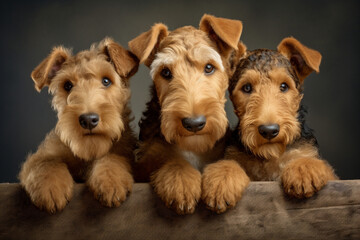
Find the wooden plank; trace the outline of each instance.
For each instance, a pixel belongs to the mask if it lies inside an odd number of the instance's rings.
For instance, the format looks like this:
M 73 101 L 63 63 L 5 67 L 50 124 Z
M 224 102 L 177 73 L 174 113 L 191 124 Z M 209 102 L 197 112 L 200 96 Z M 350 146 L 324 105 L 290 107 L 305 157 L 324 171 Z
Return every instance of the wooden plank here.
M 252 182 L 241 200 L 235 208 L 219 215 L 208 210 L 201 203 L 193 215 L 180 216 L 165 207 L 161 201 L 153 192 L 148 184 L 135 183 L 132 195 L 118 208 L 110 208 L 102 207 L 92 196 L 84 184 L 76 184 L 73 198 L 62 212 L 52 215 L 39 210 L 32 204 L 24 191 L 19 184 L 0 184 L 0 239 L 146 239 L 264 239 L 360 239 L 360 180 L 348 180 L 344 181 L 332 181 L 321 191 L 310 199 L 304 200 L 288 199 L 283 193 L 278 182 Z

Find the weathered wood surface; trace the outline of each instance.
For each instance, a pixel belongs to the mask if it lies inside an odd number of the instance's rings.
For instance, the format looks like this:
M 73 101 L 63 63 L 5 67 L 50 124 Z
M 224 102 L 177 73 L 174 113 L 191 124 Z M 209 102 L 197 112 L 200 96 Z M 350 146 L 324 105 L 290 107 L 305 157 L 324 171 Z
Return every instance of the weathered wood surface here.
M 313 197 L 302 201 L 289 199 L 284 195 L 279 184 L 275 182 L 252 182 L 237 206 L 220 215 L 210 212 L 201 203 L 193 215 L 181 216 L 166 208 L 148 184 L 135 184 L 132 195 L 118 208 L 109 208 L 103 207 L 94 199 L 84 184 L 76 184 L 73 198 L 62 212 L 52 215 L 39 210 L 32 205 L 28 197 L 19 184 L 0 184 L 0 239 L 58 239 L 62 240 L 75 239 L 195 239 L 290 239 L 360 239 L 360 180 L 348 180 L 344 181 L 332 181 L 321 191 Z

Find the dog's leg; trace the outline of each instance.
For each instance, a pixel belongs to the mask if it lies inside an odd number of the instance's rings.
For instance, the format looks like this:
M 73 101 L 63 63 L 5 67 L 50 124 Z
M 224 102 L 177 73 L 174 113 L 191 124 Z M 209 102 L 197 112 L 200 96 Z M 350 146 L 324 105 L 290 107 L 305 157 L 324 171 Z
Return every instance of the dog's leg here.
M 49 212 L 54 213 L 63 209 L 72 197 L 73 179 L 66 165 L 61 158 L 48 154 L 42 148 L 37 152 L 29 156 L 27 160 L 23 165 L 22 169 L 19 175 L 21 184 L 29 195 L 32 201 L 36 206 Z
M 110 207 L 118 207 L 125 200 L 127 195 L 131 192 L 133 183 L 133 179 L 130 170 L 130 166 L 126 158 L 115 154 L 108 154 L 103 157 L 95 161 L 93 168 L 90 173 L 87 183 L 96 198 L 104 205 Z
M 172 208 L 179 214 L 188 214 L 193 213 L 198 202 L 201 196 L 201 173 L 197 170 L 192 167 L 189 163 L 181 159 L 173 160 L 166 163 L 157 171 L 151 176 L 151 183 L 154 187 L 155 191 L 165 203 L 167 207 Z
M 304 158 L 300 158 L 289 161 L 284 168 L 281 175 L 281 179 L 282 183 L 285 193 L 292 197 L 301 198 L 308 198 L 321 189 L 329 180 L 333 180 L 338 179 L 334 173 L 332 168 L 328 165 L 326 161 L 313 157 L 306 157 Z
M 225 212 L 227 208 L 234 207 L 241 197 L 243 192 L 249 184 L 250 180 L 244 171 L 236 161 L 232 160 L 222 160 L 208 165 L 204 170 L 202 178 L 202 200 L 210 210 L 220 213 Z

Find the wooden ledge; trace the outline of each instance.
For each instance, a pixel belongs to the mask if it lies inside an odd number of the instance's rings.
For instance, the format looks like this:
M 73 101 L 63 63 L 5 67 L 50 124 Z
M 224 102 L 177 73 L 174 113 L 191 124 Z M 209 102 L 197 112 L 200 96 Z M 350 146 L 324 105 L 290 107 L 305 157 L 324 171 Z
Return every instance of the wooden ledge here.
M 240 201 L 235 208 L 219 215 L 208 210 L 201 203 L 193 215 L 179 216 L 171 210 L 167 209 L 148 184 L 140 183 L 135 184 L 131 196 L 118 208 L 110 208 L 102 207 L 93 197 L 84 184 L 75 184 L 73 198 L 62 212 L 52 215 L 39 210 L 32 204 L 24 191 L 19 184 L 0 183 L 0 239 L 59 239 L 63 240 L 74 239 L 196 239 L 302 239 L 360 239 L 360 180 L 330 181 L 327 186 L 312 198 L 305 200 L 288 199 L 277 182 L 252 182 Z

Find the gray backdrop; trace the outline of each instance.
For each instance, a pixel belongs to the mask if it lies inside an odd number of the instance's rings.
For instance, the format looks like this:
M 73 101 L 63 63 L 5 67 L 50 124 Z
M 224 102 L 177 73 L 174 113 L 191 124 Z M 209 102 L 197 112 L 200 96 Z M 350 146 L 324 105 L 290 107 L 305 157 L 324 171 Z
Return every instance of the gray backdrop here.
M 308 124 L 315 129 L 323 157 L 328 160 L 342 179 L 360 178 L 359 137 L 360 133 L 359 96 L 359 1 L 270 1 L 266 0 L 248 1 L 209 0 L 205 1 L 109 1 L 105 0 L 89 1 L 75 0 L 71 1 L 10 1 L 1 3 L 1 65 L 0 107 L 1 111 L 0 126 L 0 153 L 0 182 L 16 182 L 21 163 L 29 152 L 34 152 L 49 130 L 55 126 L 56 116 L 50 105 L 51 98 L 46 89 L 39 94 L 35 91 L 30 75 L 33 68 L 48 55 L 53 46 L 61 44 L 73 48 L 75 52 L 88 48 L 93 42 L 99 41 L 106 36 L 110 36 L 126 47 L 127 42 L 141 33 L 148 30 L 153 23 L 160 22 L 167 24 L 170 30 L 186 25 L 197 26 L 202 15 L 208 13 L 216 16 L 242 20 L 244 27 L 242 39 L 249 49 L 264 48 L 275 49 L 277 45 L 284 37 L 293 36 L 306 45 L 321 52 L 323 56 L 319 74 L 313 74 L 306 80 L 304 102 L 309 108 Z M 148 87 L 151 82 L 148 69 L 142 65 L 137 73 L 131 80 L 132 97 L 131 104 L 135 118 L 134 127 L 138 132 L 137 123 L 148 99 Z M 237 123 L 229 101 L 226 107 L 231 125 Z

